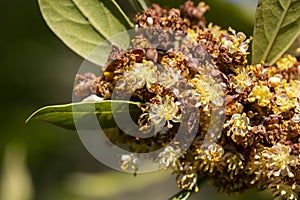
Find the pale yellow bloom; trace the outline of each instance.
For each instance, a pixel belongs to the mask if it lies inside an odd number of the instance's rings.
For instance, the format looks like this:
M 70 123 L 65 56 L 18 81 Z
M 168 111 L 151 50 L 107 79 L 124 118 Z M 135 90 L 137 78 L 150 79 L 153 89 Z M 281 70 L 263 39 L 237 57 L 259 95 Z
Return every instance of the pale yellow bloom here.
M 257 85 L 252 90 L 248 98 L 249 103 L 250 102 L 253 102 L 257 100 L 258 104 L 263 107 L 268 105 L 269 104 L 272 97 L 272 94 L 267 86 L 263 86 Z

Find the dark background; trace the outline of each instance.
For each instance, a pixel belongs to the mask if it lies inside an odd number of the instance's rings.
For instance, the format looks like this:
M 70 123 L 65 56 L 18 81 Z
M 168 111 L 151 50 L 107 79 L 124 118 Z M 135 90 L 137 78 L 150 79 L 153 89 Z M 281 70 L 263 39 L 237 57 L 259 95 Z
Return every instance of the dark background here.
M 50 200 L 54 199 L 58 200 L 123 199 L 164 199 L 177 191 L 175 180 L 171 177 L 169 172 L 154 173 L 137 177 L 119 172 L 111 171 L 93 158 L 82 145 L 77 134 L 42 122 L 33 122 L 25 124 L 26 118 L 37 109 L 46 105 L 58 104 L 71 102 L 74 77 L 83 59 L 78 56 L 70 50 L 52 33 L 43 20 L 39 10 L 37 1 L 11 0 L 0 0 L 0 42 L 1 67 L 0 90 L 1 94 L 0 139 L 0 200 Z M 242 5 L 235 3 L 228 3 L 224 1 L 209 1 L 212 8 L 207 16 L 208 20 L 220 25 L 224 28 L 232 27 L 240 31 L 242 30 L 249 36 L 252 32 L 254 13 L 254 6 L 253 1 L 245 1 Z M 231 199 L 234 197 L 224 196 L 218 196 L 212 187 L 208 185 L 198 195 L 198 199 Z M 234 199 L 253 199 L 251 192 L 242 196 L 236 195 Z M 255 198 L 262 199 L 265 195 L 260 193 Z

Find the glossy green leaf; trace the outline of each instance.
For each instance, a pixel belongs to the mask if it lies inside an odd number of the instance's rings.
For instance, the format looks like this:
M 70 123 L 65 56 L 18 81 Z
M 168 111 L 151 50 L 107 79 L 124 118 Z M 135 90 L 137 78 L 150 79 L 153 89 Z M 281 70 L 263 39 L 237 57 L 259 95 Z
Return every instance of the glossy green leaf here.
M 257 9 L 256 14 L 256 19 L 253 38 L 252 54 L 252 63 L 255 64 L 259 63 L 262 61 L 272 65 L 291 45 L 296 38 L 300 33 L 300 0 L 259 0 Z
M 114 115 L 122 116 L 128 112 L 135 122 L 141 113 L 141 111 L 139 107 L 140 103 L 124 101 L 114 101 L 108 100 L 103 102 L 90 103 L 86 102 L 60 105 L 48 106 L 42 108 L 33 113 L 26 121 L 26 123 L 33 120 L 37 120 L 44 121 L 67 129 L 76 130 L 75 122 L 77 124 L 83 122 L 89 122 L 89 120 L 93 120 L 93 116 L 97 120 L 102 128 L 109 128 L 117 126 L 114 119 Z M 80 128 L 89 129 L 94 129 L 88 126 L 90 124 L 87 124 L 87 127 L 80 126 Z
M 46 22 L 51 29 L 67 46 L 80 55 L 96 63 L 101 63 L 105 57 L 101 55 L 101 51 L 110 52 L 110 42 L 107 41 L 114 35 L 123 32 L 132 27 L 132 25 L 128 18 L 114 0 L 39 0 L 40 9 Z M 91 55 L 92 51 L 101 44 L 102 48 L 98 48 L 99 53 L 95 52 Z M 124 41 L 129 41 L 129 37 L 123 37 Z

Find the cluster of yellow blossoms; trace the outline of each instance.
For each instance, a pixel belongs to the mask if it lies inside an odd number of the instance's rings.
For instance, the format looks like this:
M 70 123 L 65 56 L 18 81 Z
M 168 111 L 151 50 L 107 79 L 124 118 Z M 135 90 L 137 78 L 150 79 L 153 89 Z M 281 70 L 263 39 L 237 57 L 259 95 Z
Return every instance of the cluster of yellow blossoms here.
M 277 199 L 298 199 L 300 180 L 300 63 L 292 55 L 283 55 L 273 67 L 265 63 L 259 63 L 255 65 L 247 65 L 248 46 L 251 38 L 247 39 L 245 35 L 230 28 L 226 31 L 210 24 L 206 26 L 203 14 L 210 8 L 202 2 L 196 7 L 190 0 L 179 8 L 166 10 L 154 4 L 150 9 L 136 16 L 137 33 L 129 50 L 124 50 L 114 47 L 103 76 L 96 78 L 93 85 L 85 86 L 91 83 L 80 76 L 76 93 L 84 99 L 89 94 L 94 94 L 105 99 L 111 99 L 114 92 L 119 99 L 142 102 L 142 114 L 137 122 L 143 134 L 153 133 L 150 139 L 127 136 L 120 131 L 112 140 L 129 145 L 132 152 L 143 153 L 166 147 L 156 158 L 163 169 L 172 169 L 178 175 L 177 182 L 182 189 L 199 191 L 198 181 L 207 176 L 212 177 L 214 184 L 220 191 L 228 193 L 240 192 L 255 187 L 260 190 L 269 189 Z M 183 132 L 183 136 L 194 134 L 193 140 L 185 150 L 181 151 L 185 139 L 171 143 L 179 130 Z M 139 159 L 123 156 L 121 167 L 125 169 L 130 165 L 129 161 Z M 80 92 L 80 86 L 86 91 Z

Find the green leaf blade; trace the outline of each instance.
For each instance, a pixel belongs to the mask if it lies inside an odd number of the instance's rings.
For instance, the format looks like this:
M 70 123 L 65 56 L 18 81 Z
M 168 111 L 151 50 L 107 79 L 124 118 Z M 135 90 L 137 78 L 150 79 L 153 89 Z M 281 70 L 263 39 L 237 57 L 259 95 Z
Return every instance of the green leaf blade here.
M 136 9 L 140 12 L 147 10 L 151 4 L 149 1 L 145 0 L 131 0 L 135 6 Z
M 47 106 L 40 109 L 33 113 L 26 121 L 26 123 L 33 120 L 37 120 L 46 122 L 66 129 L 72 130 L 76 130 L 76 123 L 82 122 L 92 120 L 95 116 L 102 128 L 111 128 L 117 126 L 114 120 L 114 115 L 121 115 L 125 113 L 130 113 L 135 122 L 141 113 L 140 107 L 140 103 L 135 102 L 123 101 L 117 101 L 107 100 L 100 102 L 92 103 L 84 102 L 69 104 L 57 105 L 51 106 Z M 84 128 L 88 130 L 89 126 L 85 127 L 80 126 L 80 128 Z
M 256 13 L 256 19 L 253 37 L 252 56 L 252 64 L 257 64 L 262 62 L 262 61 L 272 65 L 291 45 L 300 33 L 300 0 L 285 0 L 287 1 L 280 0 L 276 1 L 272 0 L 259 0 L 259 1 Z
M 127 17 L 115 1 L 111 0 L 58 0 L 39 0 L 39 4 L 41 12 L 47 24 L 50 28 L 68 47 L 81 56 L 95 63 L 103 63 L 103 57 L 98 58 L 96 53 L 90 54 L 100 45 L 105 48 L 98 48 L 98 51 L 105 49 L 105 53 L 111 51 L 109 39 L 113 36 L 124 31 L 133 26 Z M 124 35 L 123 41 L 129 40 L 129 36 Z
M 76 6 L 85 17 L 95 29 L 101 35 L 105 38 L 108 39 L 112 36 L 121 32 L 126 31 L 126 29 L 132 27 L 131 22 L 127 18 L 112 0 L 72 0 Z

